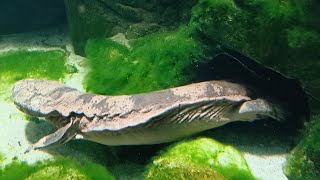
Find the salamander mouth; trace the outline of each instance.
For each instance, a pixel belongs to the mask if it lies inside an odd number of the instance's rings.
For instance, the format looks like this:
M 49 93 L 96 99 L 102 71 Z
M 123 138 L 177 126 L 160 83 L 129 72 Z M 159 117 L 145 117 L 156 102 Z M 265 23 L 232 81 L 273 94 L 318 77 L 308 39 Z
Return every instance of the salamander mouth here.
M 70 123 L 71 120 L 70 117 L 58 116 L 49 116 L 44 118 L 46 119 L 46 120 L 50 122 L 59 129 L 59 128 L 63 127 L 69 123 Z
M 78 128 L 83 128 L 88 122 L 92 122 L 95 117 L 90 118 L 85 116 L 84 114 L 78 114 L 73 112 L 68 116 L 58 115 L 46 116 L 45 119 L 51 123 L 59 129 L 65 126 L 71 122 L 71 121 L 76 122 L 74 121 L 79 121 L 80 123 L 80 127 Z

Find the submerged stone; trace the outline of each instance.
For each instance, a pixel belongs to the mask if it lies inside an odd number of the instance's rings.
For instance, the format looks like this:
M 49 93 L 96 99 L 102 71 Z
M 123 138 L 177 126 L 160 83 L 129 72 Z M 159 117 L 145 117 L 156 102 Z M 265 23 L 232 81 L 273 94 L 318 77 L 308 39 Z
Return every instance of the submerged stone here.
M 17 159 L 13 160 L 11 163 L 4 166 L 0 166 L 0 179 L 26 179 L 30 180 L 37 179 L 75 179 L 79 180 L 86 179 L 95 179 L 110 180 L 114 180 L 114 178 L 108 171 L 105 167 L 99 164 L 92 162 L 91 160 L 77 159 L 59 156 L 52 160 L 37 161 L 37 162 L 33 164 L 29 164 L 26 162 L 22 162 Z
M 186 68 L 194 61 L 201 59 L 203 52 L 201 46 L 195 39 L 191 37 L 189 28 L 183 26 L 177 30 L 170 32 L 157 33 L 138 39 L 129 41 L 130 48 L 111 39 L 95 39 L 89 40 L 86 46 L 86 53 L 88 60 L 89 72 L 86 76 L 84 83 L 87 91 L 95 93 L 112 95 L 117 94 L 132 94 L 149 92 L 182 85 L 190 83 L 190 77 L 193 72 L 189 72 Z
M 168 178 L 173 179 L 185 179 L 183 178 L 193 179 L 255 179 L 251 173 L 246 162 L 241 153 L 231 146 L 227 146 L 208 138 L 201 138 L 189 141 L 181 142 L 172 146 L 153 159 L 145 174 L 146 179 L 164 179 Z
M 290 179 L 295 180 L 314 179 L 318 179 L 320 175 L 320 145 L 319 141 L 320 137 L 320 115 L 316 115 L 312 120 L 307 126 L 307 130 L 304 135 L 301 141 L 288 158 L 287 163 L 284 169 L 285 175 Z
M 67 64 L 66 66 L 65 64 L 66 72 L 66 73 L 71 74 L 79 72 L 78 71 L 78 69 L 73 65 Z
M 32 174 L 28 177 L 27 176 L 26 180 L 34 180 L 53 179 L 70 179 L 83 180 L 88 179 L 86 176 L 76 169 L 72 169 L 70 168 L 64 169 L 63 167 L 57 166 L 48 166 L 50 167 L 46 167 Z
M 0 52 L 0 83 L 1 87 L 0 91 L 0 95 L 6 99 L 13 83 L 17 81 L 22 79 L 35 78 L 41 78 L 54 80 L 58 80 L 65 77 L 66 73 L 66 69 L 65 65 L 66 59 L 66 53 L 63 49 L 47 50 L 32 50 L 20 49 L 18 50 L 12 50 L 5 52 Z
M 65 76 L 65 71 L 66 53 L 63 49 L 51 50 L 27 50 L 21 49 L 23 50 L 13 50 L 6 52 L 0 53 L 0 68 L 1 66 L 0 77 L 1 83 L 13 83 L 19 80 L 29 78 L 43 78 L 55 80 L 59 80 Z
M 197 2 L 194 0 L 190 0 L 186 1 L 182 0 L 174 0 L 158 1 L 140 0 L 136 1 L 126 0 L 115 1 L 105 0 L 93 0 L 89 1 L 83 0 L 65 0 L 66 8 L 71 34 L 72 44 L 74 45 L 76 53 L 84 54 L 84 48 L 87 40 L 91 38 L 107 38 L 120 33 L 126 34 L 128 38 L 137 38 L 159 31 L 163 31 L 175 28 L 181 24 L 188 22 L 190 17 L 192 6 Z

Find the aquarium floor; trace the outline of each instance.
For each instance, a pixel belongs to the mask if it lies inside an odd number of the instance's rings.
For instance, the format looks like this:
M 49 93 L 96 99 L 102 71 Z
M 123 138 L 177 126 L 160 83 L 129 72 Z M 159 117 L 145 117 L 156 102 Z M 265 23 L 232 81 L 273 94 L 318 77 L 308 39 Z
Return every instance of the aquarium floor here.
M 257 178 L 267 180 L 284 180 L 288 178 L 282 173 L 282 167 L 286 161 L 285 159 L 289 152 L 291 147 L 290 140 L 284 137 L 279 133 L 268 132 L 267 128 L 264 132 L 257 131 L 250 125 L 240 127 L 235 133 L 234 127 L 225 127 L 205 133 L 204 135 L 209 135 L 219 141 L 233 146 L 243 153 L 252 172 Z M 50 152 L 37 150 L 26 154 L 24 152 L 30 144 L 53 129 L 48 123 L 37 124 L 26 121 L 23 115 L 15 107 L 11 101 L 5 98 L 10 97 L 10 91 L 0 95 L 0 120 L 1 124 L 0 129 L 1 134 L 0 139 L 0 152 L 4 157 L 3 163 L 10 163 L 12 159 L 17 159 L 31 163 L 40 160 L 53 158 L 52 148 Z M 68 63 L 77 67 L 79 71 L 75 74 L 67 75 L 63 82 L 72 87 L 83 90 L 81 82 L 86 72 L 82 65 L 84 59 L 74 54 L 70 42 L 66 27 L 60 27 L 55 29 L 48 29 L 41 31 L 33 32 L 29 33 L 0 36 L 0 53 L 14 49 L 28 49 L 33 50 L 38 49 L 63 48 L 69 52 L 68 59 Z M 81 156 L 86 156 L 86 154 L 82 154 L 75 149 L 68 146 L 64 146 L 58 150 L 65 152 L 59 154 L 81 154 Z M 122 168 L 122 175 L 117 175 L 117 179 L 132 179 L 135 175 L 130 173 L 132 169 L 128 172 Z M 28 138 L 25 133 L 30 130 L 30 126 L 37 126 L 37 131 L 32 132 L 28 132 Z M 137 167 L 141 169 L 141 165 L 137 163 Z M 135 163 L 131 161 L 131 165 Z

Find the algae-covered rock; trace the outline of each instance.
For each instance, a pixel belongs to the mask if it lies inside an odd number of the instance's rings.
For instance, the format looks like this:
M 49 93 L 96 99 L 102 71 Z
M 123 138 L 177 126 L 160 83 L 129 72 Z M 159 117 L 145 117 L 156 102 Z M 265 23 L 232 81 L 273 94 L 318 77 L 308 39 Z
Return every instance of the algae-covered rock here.
M 172 146 L 155 158 L 149 166 L 145 174 L 146 179 L 216 179 L 255 179 L 251 173 L 245 161 L 240 152 L 230 146 L 226 146 L 208 138 L 200 138 L 198 139 L 179 143 Z
M 113 180 L 114 178 L 108 171 L 106 168 L 99 164 L 92 162 L 89 160 L 85 160 L 81 159 L 77 160 L 72 158 L 62 157 L 57 157 L 53 160 L 39 161 L 33 164 L 29 164 L 25 162 L 21 162 L 18 160 L 13 160 L 13 162 L 2 167 L 0 165 L 0 179 L 40 179 L 49 179 L 47 180 L 56 179 L 92 179 Z
M 73 65 L 67 64 L 66 66 L 65 64 L 66 73 L 71 74 L 79 72 L 78 71 L 78 69 Z
M 89 1 L 85 0 L 65 0 L 67 13 L 71 34 L 71 39 L 77 53 L 83 54 L 86 41 L 90 38 L 106 38 L 121 33 L 125 34 L 130 38 L 137 38 L 157 31 L 170 29 L 188 21 L 189 21 L 192 6 L 197 2 L 194 0 L 190 0 L 186 1 L 182 0 L 172 0 L 158 1 L 140 0 L 136 1 L 126 0 L 93 0 Z
M 48 166 L 50 167 L 46 167 L 32 174 L 28 177 L 27 176 L 26 180 L 34 180 L 53 179 L 59 179 L 61 180 L 66 179 L 64 180 L 70 179 L 83 180 L 87 179 L 87 177 L 79 171 L 76 169 L 64 169 L 63 167 L 55 166 Z
M 130 48 L 124 45 L 118 43 L 110 39 L 99 39 L 87 41 L 86 52 L 90 69 L 85 81 L 85 86 L 88 91 L 100 94 L 130 94 L 148 92 L 180 85 L 188 83 L 193 72 L 188 72 L 186 68 L 195 61 L 202 58 L 203 52 L 201 45 L 190 35 L 189 28 L 182 27 L 175 31 L 162 33 L 158 33 L 135 40 L 129 41 Z
M 12 83 L 18 80 L 29 78 L 44 78 L 54 80 L 58 80 L 64 77 L 65 73 L 66 52 L 63 50 L 34 50 L 30 51 L 26 50 L 11 50 L 13 51 L 4 52 L 0 53 L 0 68 L 1 66 L 0 77 L 1 83 Z
M 287 76 L 298 78 L 306 88 L 309 93 L 316 97 L 320 98 L 320 79 L 317 77 L 320 72 L 320 25 L 319 20 L 320 11 L 314 7 L 319 7 L 319 1 L 312 0 L 310 1 L 303 1 L 287 0 L 283 1 L 273 0 L 268 1 L 250 0 L 237 1 L 233 0 L 222 1 L 216 0 L 200 0 L 198 4 L 192 9 L 192 17 L 190 23 L 195 29 L 202 41 L 213 48 L 218 44 L 228 47 L 254 59 L 266 66 L 278 71 Z
M 0 96 L 4 95 L 4 98 L 7 99 L 10 93 L 10 90 L 13 83 L 19 80 L 29 78 L 41 78 L 45 79 L 58 80 L 64 77 L 66 73 L 65 71 L 66 53 L 64 50 L 29 50 L 13 50 L 5 52 L 0 52 L 0 83 L 1 87 L 0 92 Z
M 319 141 L 320 137 L 320 115 L 316 115 L 308 125 L 306 129 L 307 129 L 301 141 L 288 158 L 287 163 L 284 169 L 284 172 L 289 179 L 295 180 L 314 179 L 318 179 L 320 175 L 320 145 Z
M 192 10 L 192 15 L 190 23 L 201 36 L 214 42 L 212 45 L 215 46 L 217 42 L 227 45 L 231 46 L 233 48 L 247 48 L 246 46 L 242 47 L 245 43 L 247 39 L 249 30 L 245 26 L 244 28 L 243 22 L 248 18 L 235 3 L 233 0 L 220 1 L 218 0 L 201 0 Z
M 180 161 L 176 159 L 160 159 L 162 160 L 157 160 L 152 163 L 154 167 L 150 168 L 147 174 L 146 173 L 146 178 L 147 180 L 168 179 L 186 179 L 195 180 L 199 179 L 204 180 L 208 180 L 212 179 L 217 180 L 224 180 L 226 179 L 222 174 L 215 170 L 207 166 L 201 166 L 195 165 L 189 162 L 186 162 L 182 160 Z

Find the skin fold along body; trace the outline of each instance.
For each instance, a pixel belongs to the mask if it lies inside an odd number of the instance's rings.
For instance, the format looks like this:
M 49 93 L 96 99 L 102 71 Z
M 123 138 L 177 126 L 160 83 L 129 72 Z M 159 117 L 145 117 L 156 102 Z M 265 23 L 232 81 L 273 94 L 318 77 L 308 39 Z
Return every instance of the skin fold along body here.
M 31 116 L 42 117 L 51 122 L 59 129 L 52 134 L 43 137 L 28 150 L 41 148 L 65 143 L 72 139 L 84 139 L 107 145 L 131 145 L 156 144 L 174 141 L 199 132 L 220 126 L 233 121 L 252 121 L 257 119 L 270 118 L 282 121 L 286 120 L 286 108 L 272 100 L 256 96 L 254 91 L 244 85 L 232 83 L 224 81 L 206 81 L 149 93 L 130 95 L 108 96 L 84 93 L 73 88 L 67 87 L 57 82 L 37 79 L 33 80 L 19 80 L 14 86 L 12 90 L 12 94 L 14 102 L 18 109 Z

